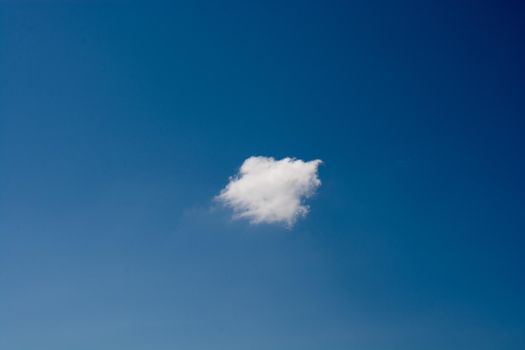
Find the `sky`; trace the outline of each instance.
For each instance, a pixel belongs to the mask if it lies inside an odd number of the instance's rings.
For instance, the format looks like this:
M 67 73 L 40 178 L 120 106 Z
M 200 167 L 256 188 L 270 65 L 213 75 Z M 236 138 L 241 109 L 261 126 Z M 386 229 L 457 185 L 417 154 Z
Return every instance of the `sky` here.
M 114 350 L 268 350 L 464 350 L 522 350 L 525 345 L 525 220 L 524 149 L 525 81 L 524 4 L 518 1 L 272 1 L 96 1 L 0 0 L 0 348 L 12 350 Z M 238 207 L 219 198 L 235 184 L 247 184 L 240 167 L 249 159 L 280 161 L 310 165 L 307 184 L 288 191 L 285 206 L 260 207 L 267 190 L 257 191 L 258 201 L 233 195 Z M 288 215 L 275 217 L 288 203 L 297 206 Z

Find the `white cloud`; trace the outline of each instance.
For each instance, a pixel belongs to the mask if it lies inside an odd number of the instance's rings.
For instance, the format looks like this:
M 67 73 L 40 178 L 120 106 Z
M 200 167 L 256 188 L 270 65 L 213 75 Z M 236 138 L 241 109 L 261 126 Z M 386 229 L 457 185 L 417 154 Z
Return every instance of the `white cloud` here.
M 311 196 L 321 184 L 317 174 L 318 166 L 323 162 L 319 160 L 306 161 L 289 157 L 279 160 L 269 157 L 256 156 L 245 159 L 237 175 L 231 177 L 227 185 L 216 198 L 220 201 L 234 210 L 234 218 L 246 218 L 252 223 L 284 223 L 291 227 L 299 217 L 305 216 L 310 208 L 304 204 L 304 199 Z

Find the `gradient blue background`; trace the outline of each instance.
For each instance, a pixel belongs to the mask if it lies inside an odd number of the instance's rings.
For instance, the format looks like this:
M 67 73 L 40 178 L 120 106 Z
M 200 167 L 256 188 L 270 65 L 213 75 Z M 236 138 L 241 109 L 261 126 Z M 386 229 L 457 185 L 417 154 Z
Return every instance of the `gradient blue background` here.
M 195 1 L 173 4 L 155 2 L 3 1 L 0 6 L 0 348 L 12 350 L 152 350 L 184 349 L 361 350 L 523 349 L 525 345 L 525 204 L 524 165 L 525 5 L 517 1 Z M 254 155 L 324 160 L 320 173 L 323 185 L 311 203 L 311 214 L 290 231 L 280 226 L 254 226 L 234 220 L 212 200 L 246 157 Z

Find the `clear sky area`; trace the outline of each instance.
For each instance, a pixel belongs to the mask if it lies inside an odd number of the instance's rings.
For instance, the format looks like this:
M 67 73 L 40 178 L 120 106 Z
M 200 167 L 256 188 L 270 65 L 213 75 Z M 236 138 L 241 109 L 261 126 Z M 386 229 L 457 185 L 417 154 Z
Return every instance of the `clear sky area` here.
M 525 350 L 525 40 L 525 1 L 272 1 L 92 1 L 0 0 L 0 350 Z

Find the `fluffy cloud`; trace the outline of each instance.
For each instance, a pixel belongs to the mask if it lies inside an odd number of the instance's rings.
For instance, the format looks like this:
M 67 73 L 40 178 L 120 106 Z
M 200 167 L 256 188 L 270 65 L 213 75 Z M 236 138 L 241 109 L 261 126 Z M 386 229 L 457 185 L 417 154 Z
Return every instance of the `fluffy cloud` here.
M 227 185 L 216 198 L 223 203 L 233 209 L 235 218 L 246 218 L 252 223 L 284 223 L 291 227 L 299 217 L 305 216 L 310 208 L 304 204 L 304 199 L 313 195 L 316 189 L 320 186 L 321 182 L 318 177 L 318 167 L 322 160 L 314 160 L 306 162 L 302 160 L 289 157 L 279 160 L 269 157 L 250 157 L 244 161 L 238 173 L 232 177 Z

